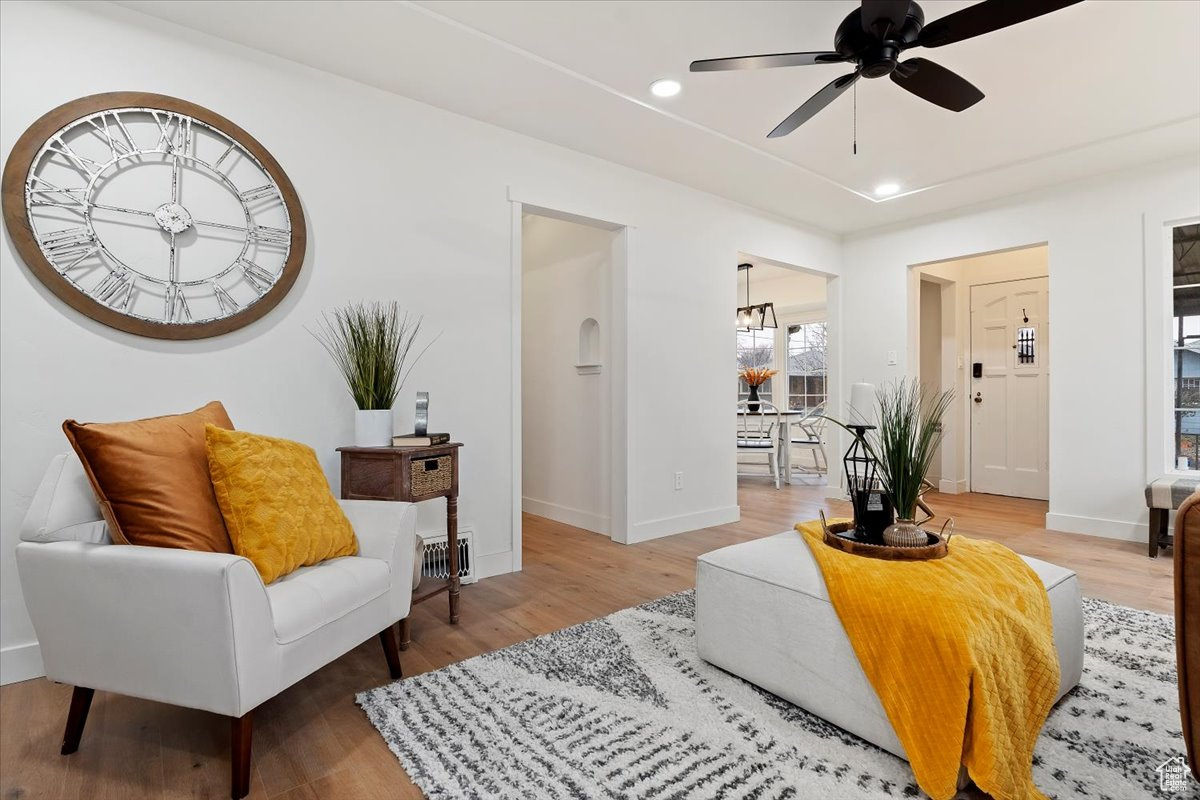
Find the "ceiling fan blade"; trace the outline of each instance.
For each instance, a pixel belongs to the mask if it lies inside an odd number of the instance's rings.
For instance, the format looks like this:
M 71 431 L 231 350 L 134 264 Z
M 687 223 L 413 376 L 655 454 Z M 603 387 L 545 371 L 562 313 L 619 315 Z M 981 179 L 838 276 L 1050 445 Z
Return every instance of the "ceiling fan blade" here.
M 828 105 L 859 79 L 859 71 L 838 78 L 828 84 L 797 109 L 768 134 L 768 138 L 778 138 L 789 134 L 814 116 Z
M 923 99 L 950 110 L 958 112 L 962 111 L 983 99 L 984 95 L 979 89 L 957 74 L 935 63 L 922 58 L 911 58 L 901 63 L 891 74 L 892 81 L 906 90 Z
M 887 35 L 889 31 L 896 30 L 903 26 L 909 9 L 909 0 L 861 0 L 861 21 L 864 32 L 883 38 Z
M 844 62 L 846 58 L 835 52 L 799 52 L 795 53 L 771 54 L 700 60 L 691 63 L 690 72 L 739 70 L 811 65 Z
M 982 35 L 1044 15 L 1081 2 L 1081 0 L 985 0 L 979 3 L 928 23 L 922 30 L 915 45 L 929 47 L 939 47 Z

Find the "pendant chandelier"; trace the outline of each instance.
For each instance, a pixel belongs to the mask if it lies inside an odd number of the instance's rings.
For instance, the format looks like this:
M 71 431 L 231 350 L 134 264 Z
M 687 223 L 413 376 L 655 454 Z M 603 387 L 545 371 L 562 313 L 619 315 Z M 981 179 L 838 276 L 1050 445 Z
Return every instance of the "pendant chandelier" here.
M 749 263 L 741 263 L 737 268 L 739 272 L 746 271 L 746 305 L 738 308 L 736 315 L 736 326 L 738 330 L 752 331 L 778 327 L 772 302 L 768 302 L 754 305 L 750 303 L 749 271 L 754 266 Z

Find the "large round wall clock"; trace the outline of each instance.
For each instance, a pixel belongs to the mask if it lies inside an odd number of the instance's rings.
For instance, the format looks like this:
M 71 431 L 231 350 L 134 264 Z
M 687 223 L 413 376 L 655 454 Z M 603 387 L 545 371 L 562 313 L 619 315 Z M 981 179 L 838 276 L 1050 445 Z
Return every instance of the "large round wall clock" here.
M 3 215 L 14 246 L 37 278 L 71 307 L 109 326 L 135 334 L 166 339 L 195 339 L 227 333 L 259 318 L 275 307 L 295 282 L 305 255 L 306 230 L 298 196 L 281 166 L 261 144 L 233 122 L 209 110 L 176 98 L 149 93 L 117 92 L 88 96 L 62 105 L 41 117 L 17 140 L 3 172 Z

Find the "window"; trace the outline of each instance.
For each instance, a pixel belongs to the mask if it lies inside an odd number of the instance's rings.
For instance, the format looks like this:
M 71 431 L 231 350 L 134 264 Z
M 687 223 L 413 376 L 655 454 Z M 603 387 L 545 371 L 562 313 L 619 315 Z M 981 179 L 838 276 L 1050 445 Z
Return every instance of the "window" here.
M 827 324 L 823 321 L 787 326 L 787 369 L 788 393 L 787 402 L 789 410 L 804 410 L 813 408 L 826 401 L 827 353 Z
M 1200 469 L 1200 368 L 1200 225 L 1188 225 L 1175 228 L 1173 232 L 1173 289 L 1172 354 L 1174 438 L 1175 463 L 1179 469 Z
M 770 329 L 758 331 L 737 331 L 737 368 L 739 372 L 747 367 L 775 369 L 774 342 L 775 331 Z M 769 378 L 759 389 L 760 398 L 767 400 L 771 398 L 773 378 Z M 749 386 L 738 376 L 738 400 L 746 400 L 749 396 Z

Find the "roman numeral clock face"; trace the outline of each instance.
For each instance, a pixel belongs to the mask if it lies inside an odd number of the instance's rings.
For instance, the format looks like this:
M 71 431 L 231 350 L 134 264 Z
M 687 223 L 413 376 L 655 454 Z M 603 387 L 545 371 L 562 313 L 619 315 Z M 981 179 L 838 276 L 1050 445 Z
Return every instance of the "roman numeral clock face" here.
M 174 339 L 199 338 L 229 332 L 262 316 L 280 301 L 295 281 L 304 257 L 306 234 L 303 216 L 294 188 L 275 159 L 254 138 L 225 118 L 191 103 L 166 96 L 124 92 L 92 96 L 66 104 L 42 117 L 24 134 L 10 154 L 3 176 L 4 217 L 15 246 L 36 276 L 59 297 L 78 310 L 110 326 L 141 335 Z

